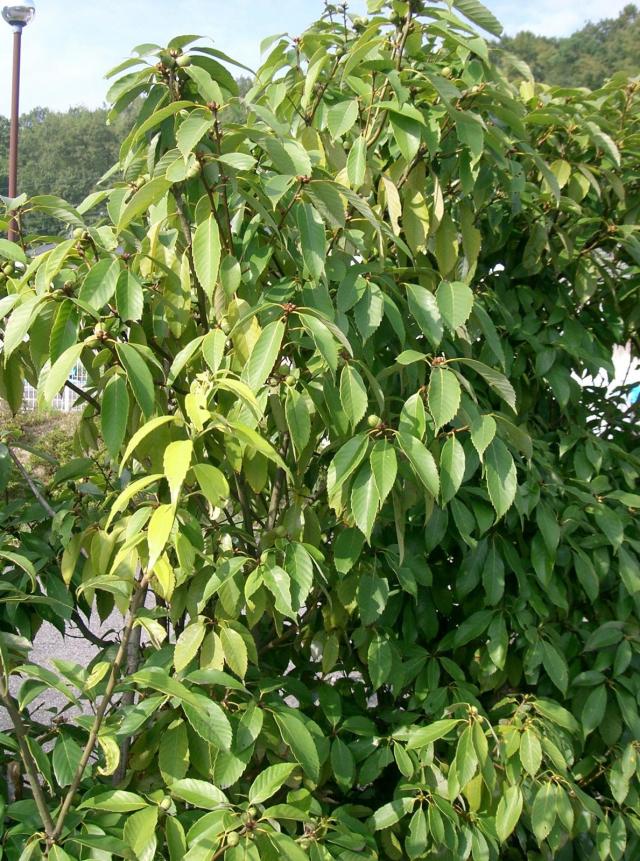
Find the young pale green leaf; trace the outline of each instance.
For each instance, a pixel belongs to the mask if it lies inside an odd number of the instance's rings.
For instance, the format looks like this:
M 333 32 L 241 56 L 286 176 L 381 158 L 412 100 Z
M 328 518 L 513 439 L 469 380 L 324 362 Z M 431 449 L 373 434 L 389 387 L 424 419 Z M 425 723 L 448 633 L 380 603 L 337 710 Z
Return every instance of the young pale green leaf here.
M 213 128 L 213 119 L 212 112 L 207 108 L 198 108 L 190 113 L 186 119 L 181 123 L 176 134 L 176 144 L 182 155 L 186 159 L 205 134 Z
M 424 444 L 412 435 L 399 432 L 397 439 L 401 448 L 406 455 L 417 477 L 428 492 L 434 499 L 438 497 L 440 489 L 440 484 L 437 467 L 434 458 Z
M 190 466 L 193 453 L 193 442 L 190 440 L 174 441 L 166 447 L 163 458 L 164 473 L 170 488 L 172 504 L 175 505 L 179 497 L 180 491 L 185 478 Z
M 365 137 L 361 135 L 352 143 L 347 160 L 347 173 L 350 185 L 356 191 L 363 185 L 366 173 L 367 157 L 367 146 Z
M 283 615 L 295 620 L 297 616 L 296 612 L 292 609 L 291 588 L 291 581 L 287 572 L 279 566 L 273 565 L 263 570 L 263 581 L 273 596 L 276 609 Z
M 367 409 L 368 401 L 367 391 L 362 378 L 359 373 L 351 364 L 347 363 L 342 370 L 340 380 L 340 400 L 344 411 L 353 427 L 357 425 L 365 415 Z
M 514 501 L 517 488 L 516 468 L 512 457 L 505 445 L 500 439 L 494 438 L 487 450 L 485 456 L 485 468 L 487 488 L 491 502 L 495 510 L 497 519 L 501 518 L 508 510 Z
M 350 100 L 340 101 L 331 106 L 327 113 L 327 125 L 333 140 L 341 137 L 351 130 L 358 117 L 358 103 L 355 98 Z
M 318 212 L 312 205 L 305 203 L 300 203 L 297 208 L 297 222 L 300 233 L 300 239 L 302 255 L 305 265 L 312 279 L 318 282 L 324 273 L 326 252 L 324 223 Z
M 532 827 L 538 843 L 542 843 L 549 835 L 552 829 L 556 819 L 557 811 L 555 800 L 554 784 L 550 781 L 542 784 L 535 796 L 531 813 Z
M 171 794 L 175 797 L 180 799 L 198 808 L 208 810 L 215 810 L 224 805 L 228 805 L 228 800 L 224 793 L 215 785 L 201 780 L 190 778 L 174 781 L 170 787 Z
M 100 416 L 102 435 L 108 451 L 113 459 L 117 460 L 125 438 L 130 406 L 130 401 L 125 378 L 121 373 L 110 379 L 104 391 Z
M 156 177 L 143 185 L 140 189 L 135 192 L 120 214 L 117 227 L 117 231 L 120 233 L 142 214 L 148 211 L 150 207 L 156 204 L 164 197 L 171 186 L 170 181 L 163 177 Z
M 436 431 L 453 420 L 457 413 L 460 405 L 461 393 L 460 383 L 454 373 L 445 367 L 432 367 L 427 396 L 428 407 L 434 421 Z
M 247 647 L 241 634 L 233 628 L 224 626 L 220 631 L 220 635 L 225 661 L 233 672 L 237 674 L 240 678 L 244 679 L 248 666 L 248 656 Z
M 351 495 L 351 508 L 356 524 L 369 542 L 380 503 L 380 499 L 374 476 L 370 464 L 365 463 L 358 472 L 354 480 Z
M 206 632 L 206 627 L 202 618 L 199 618 L 187 626 L 181 633 L 176 642 L 174 653 L 174 666 L 177 672 L 179 672 L 186 668 L 198 653 Z
M 262 331 L 254 346 L 241 378 L 253 392 L 258 392 L 263 385 L 274 366 L 279 355 L 285 331 L 285 323 L 281 320 L 277 320 L 268 324 Z
M 142 425 L 132 436 L 128 444 L 122 459 L 120 467 L 121 474 L 126 464 L 133 453 L 140 443 L 151 433 L 165 424 L 179 421 L 178 417 L 174 415 L 162 415 L 154 418 Z
M 498 804 L 496 815 L 496 831 L 501 842 L 506 842 L 508 838 L 514 830 L 521 816 L 523 807 L 523 798 L 522 793 L 519 787 L 515 785 L 511 785 L 505 791 Z
M 456 494 L 462 482 L 465 470 L 465 458 L 464 449 L 455 435 L 450 435 L 441 450 L 440 463 L 440 473 L 442 500 L 443 505 L 448 503 Z
M 452 333 L 459 327 L 465 324 L 471 313 L 474 301 L 473 293 L 467 284 L 460 282 L 442 281 L 436 292 L 436 299 L 442 318 L 449 329 Z
M 285 763 L 273 765 L 263 769 L 254 780 L 249 789 L 248 798 L 250 804 L 255 804 L 262 803 L 274 795 L 285 783 L 297 767 L 297 764 Z
M 155 835 L 155 831 L 159 815 L 159 806 L 153 805 L 136 812 L 127 817 L 123 831 L 123 839 L 135 857 L 139 859 L 146 859 L 153 858 L 157 845 L 157 839 Z
M 520 760 L 524 768 L 532 778 L 538 774 L 542 761 L 542 750 L 537 733 L 532 729 L 528 727 L 522 734 L 520 742 L 519 753 Z
M 389 828 L 397 823 L 412 811 L 415 802 L 414 798 L 404 797 L 395 800 L 384 805 L 373 813 L 372 820 L 373 827 L 376 831 Z
M 63 387 L 69 377 L 72 370 L 77 363 L 84 348 L 84 344 L 80 343 L 69 347 L 57 360 L 52 366 L 44 379 L 42 390 L 42 397 L 45 405 L 50 405 L 54 398 Z
M 409 309 L 420 329 L 434 348 L 438 347 L 442 339 L 444 330 L 441 315 L 435 295 L 425 288 L 415 285 L 407 285 L 407 293 Z
M 338 451 L 329 465 L 327 476 L 327 492 L 331 506 L 335 507 L 334 501 L 339 494 L 342 487 L 358 467 L 364 458 L 369 448 L 369 437 L 363 433 L 348 440 Z
M 140 353 L 131 344 L 117 343 L 116 350 L 118 357 L 125 371 L 130 386 L 137 402 L 145 417 L 149 418 L 154 411 L 155 397 L 153 378 L 147 364 Z
M 148 524 L 147 537 L 149 553 L 149 559 L 148 568 L 152 569 L 160 557 L 165 547 L 170 535 L 173 526 L 175 515 L 174 505 L 162 504 L 155 509 Z
M 229 485 L 223 473 L 216 467 L 210 464 L 204 463 L 193 464 L 192 469 L 202 493 L 213 507 L 219 506 L 223 500 L 228 498 L 230 491 Z
M 207 297 L 212 299 L 218 275 L 221 253 L 221 245 L 218 225 L 212 214 L 206 220 L 201 222 L 196 229 L 193 239 L 192 247 L 193 259 L 197 277 Z

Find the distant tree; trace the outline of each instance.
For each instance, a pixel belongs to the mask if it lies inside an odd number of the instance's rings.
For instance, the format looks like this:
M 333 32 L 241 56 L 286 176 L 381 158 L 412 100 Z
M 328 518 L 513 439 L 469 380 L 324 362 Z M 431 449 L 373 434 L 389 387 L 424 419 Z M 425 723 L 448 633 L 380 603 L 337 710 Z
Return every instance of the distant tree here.
M 628 4 L 616 19 L 611 18 L 588 24 L 580 30 L 566 38 L 556 38 L 536 35 L 525 30 L 512 37 L 503 37 L 499 46 L 524 60 L 530 67 L 536 79 L 551 84 L 563 86 L 584 86 L 594 89 L 600 87 L 604 81 L 616 72 L 623 72 L 631 77 L 640 74 L 640 56 L 638 49 L 640 38 L 640 11 L 634 4 Z

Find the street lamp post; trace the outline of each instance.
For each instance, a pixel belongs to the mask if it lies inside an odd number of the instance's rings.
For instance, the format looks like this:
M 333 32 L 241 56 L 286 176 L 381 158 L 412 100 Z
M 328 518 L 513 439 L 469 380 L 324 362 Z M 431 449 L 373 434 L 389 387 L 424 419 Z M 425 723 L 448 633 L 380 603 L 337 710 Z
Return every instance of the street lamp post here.
M 14 199 L 17 195 L 19 117 L 20 63 L 21 55 L 21 44 L 22 30 L 32 19 L 35 14 L 35 0 L 24 0 L 20 3 L 4 5 L 2 9 L 2 17 L 12 27 L 14 35 L 13 42 L 13 68 L 9 157 L 9 181 L 8 196 Z M 17 234 L 17 225 L 13 218 L 9 224 L 8 236 L 9 240 L 15 241 Z

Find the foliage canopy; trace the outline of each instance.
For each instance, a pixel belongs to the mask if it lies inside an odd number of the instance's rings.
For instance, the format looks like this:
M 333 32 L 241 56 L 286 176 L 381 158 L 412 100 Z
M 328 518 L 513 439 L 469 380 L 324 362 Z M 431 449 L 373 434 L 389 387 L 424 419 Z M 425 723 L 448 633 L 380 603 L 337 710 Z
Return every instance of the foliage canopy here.
M 54 249 L 30 258 L 27 234 L 15 246 L 2 239 L 2 394 L 16 410 L 26 378 L 50 401 L 80 359 L 91 377 L 77 436 L 78 457 L 62 465 L 49 485 L 7 501 L 0 520 L 3 579 L 0 692 L 14 729 L 0 738 L 6 757 L 20 759 L 29 786 L 5 810 L 3 847 L 6 858 L 279 859 L 635 858 L 640 845 L 638 619 L 638 445 L 622 401 L 579 379 L 610 367 L 612 345 L 638 340 L 639 86 L 617 79 L 594 92 L 512 83 L 495 68 L 474 23 L 497 35 L 500 25 L 477 0 L 457 0 L 450 8 L 370 0 L 370 18 L 353 20 L 334 6 L 299 38 L 276 37 L 247 96 L 242 124 L 224 120 L 239 98 L 223 54 L 185 36 L 163 49 L 146 44 L 113 73 L 114 115 L 143 95 L 142 111 L 120 149 L 119 179 L 75 208 L 51 195 L 9 203 L 20 220 L 30 211 L 52 215 L 65 226 Z M 116 609 L 127 617 L 119 641 L 105 644 L 87 668 L 57 659 L 51 669 L 29 663 L 30 643 L 45 619 L 60 628 Z M 52 722 L 33 707 L 45 690 L 55 690 L 65 701 Z M 16 468 L 11 440 L 4 441 L 0 462 Z M 87 228 L 92 208 L 106 205 L 107 218 Z

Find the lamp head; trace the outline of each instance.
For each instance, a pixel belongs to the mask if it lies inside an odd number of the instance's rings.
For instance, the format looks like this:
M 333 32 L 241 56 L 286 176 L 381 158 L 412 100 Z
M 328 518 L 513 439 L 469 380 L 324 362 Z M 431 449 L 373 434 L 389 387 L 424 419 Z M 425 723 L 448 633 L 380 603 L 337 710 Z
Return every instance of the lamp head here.
M 35 14 L 35 4 L 34 0 L 22 0 L 22 2 L 7 4 L 2 7 L 2 18 L 15 29 L 20 30 L 32 20 Z

